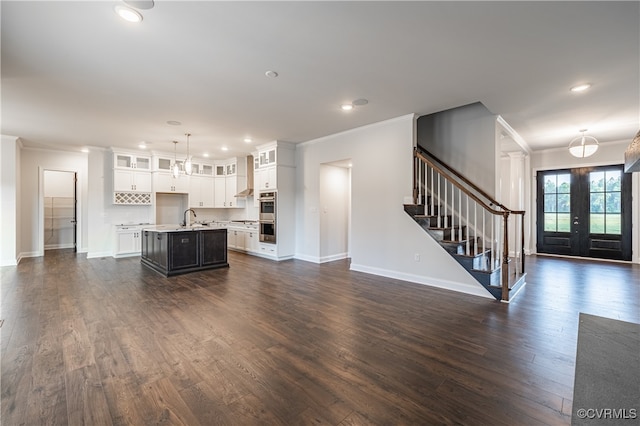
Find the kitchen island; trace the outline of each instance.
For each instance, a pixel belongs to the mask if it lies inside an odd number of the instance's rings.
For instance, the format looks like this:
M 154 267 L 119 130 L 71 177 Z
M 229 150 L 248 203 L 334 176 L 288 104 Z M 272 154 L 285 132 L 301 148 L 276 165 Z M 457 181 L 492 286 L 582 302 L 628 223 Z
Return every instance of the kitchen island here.
M 162 225 L 142 229 L 141 260 L 142 264 L 166 276 L 170 276 L 209 269 L 228 267 L 227 256 L 227 230 L 223 228 L 196 227 L 173 225 Z

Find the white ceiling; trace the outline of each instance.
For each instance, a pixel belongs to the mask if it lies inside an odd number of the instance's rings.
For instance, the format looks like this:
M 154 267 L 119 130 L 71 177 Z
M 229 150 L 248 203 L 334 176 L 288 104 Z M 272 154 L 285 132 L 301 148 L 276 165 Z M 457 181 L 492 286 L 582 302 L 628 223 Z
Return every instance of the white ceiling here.
M 214 159 L 249 153 L 254 145 L 277 140 L 301 142 L 409 113 L 423 115 L 479 101 L 494 113 L 502 116 L 533 150 L 566 146 L 582 127 L 602 142 L 631 140 L 640 127 L 640 2 L 264 2 L 212 2 L 156 1 L 153 9 L 141 10 L 145 20 L 138 24 L 127 23 L 114 14 L 115 1 L 1 1 L 1 133 L 20 137 L 25 145 L 79 150 L 83 146 L 133 148 L 145 140 L 153 150 L 173 151 L 172 139 L 180 141 L 177 149 L 186 151 L 185 132 L 191 132 L 191 153 L 209 152 Z M 363 98 L 370 102 L 345 114 L 339 104 Z M 594 84 L 586 93 L 574 94 L 568 88 L 584 81 Z M 269 69 L 280 73 L 276 79 L 264 76 Z M 181 126 L 167 125 L 168 119 L 182 122 Z M 242 141 L 251 136 L 252 145 Z

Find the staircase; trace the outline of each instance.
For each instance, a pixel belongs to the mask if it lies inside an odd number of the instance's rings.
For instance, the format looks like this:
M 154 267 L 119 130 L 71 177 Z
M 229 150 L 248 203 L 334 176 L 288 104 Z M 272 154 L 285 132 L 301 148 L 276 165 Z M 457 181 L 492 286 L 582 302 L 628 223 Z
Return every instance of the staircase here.
M 419 147 L 414 148 L 414 177 L 413 204 L 405 204 L 404 209 L 422 229 L 438 242 L 440 246 L 462 265 L 478 282 L 498 300 L 506 302 L 525 284 L 524 259 L 524 211 L 511 210 L 499 203 L 459 173 Z

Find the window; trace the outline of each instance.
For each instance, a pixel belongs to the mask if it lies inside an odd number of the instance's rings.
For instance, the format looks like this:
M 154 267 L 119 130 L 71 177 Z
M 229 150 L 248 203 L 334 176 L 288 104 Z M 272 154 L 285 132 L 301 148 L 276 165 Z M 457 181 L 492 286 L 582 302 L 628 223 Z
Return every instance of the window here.
M 570 212 L 570 189 L 571 175 L 566 173 L 545 176 L 544 189 L 544 231 L 549 232 L 570 232 L 571 213 Z
M 621 235 L 621 202 L 622 172 L 619 170 L 606 170 L 589 173 L 589 180 L 590 204 L 590 233 Z

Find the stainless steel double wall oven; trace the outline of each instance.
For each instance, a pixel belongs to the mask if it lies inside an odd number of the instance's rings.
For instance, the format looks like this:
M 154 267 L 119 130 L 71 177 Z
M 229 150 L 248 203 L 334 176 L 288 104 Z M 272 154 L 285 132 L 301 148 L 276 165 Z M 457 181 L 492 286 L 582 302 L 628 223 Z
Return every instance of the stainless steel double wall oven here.
M 261 192 L 259 196 L 259 219 L 260 241 L 270 243 L 276 243 L 276 204 L 277 192 Z

